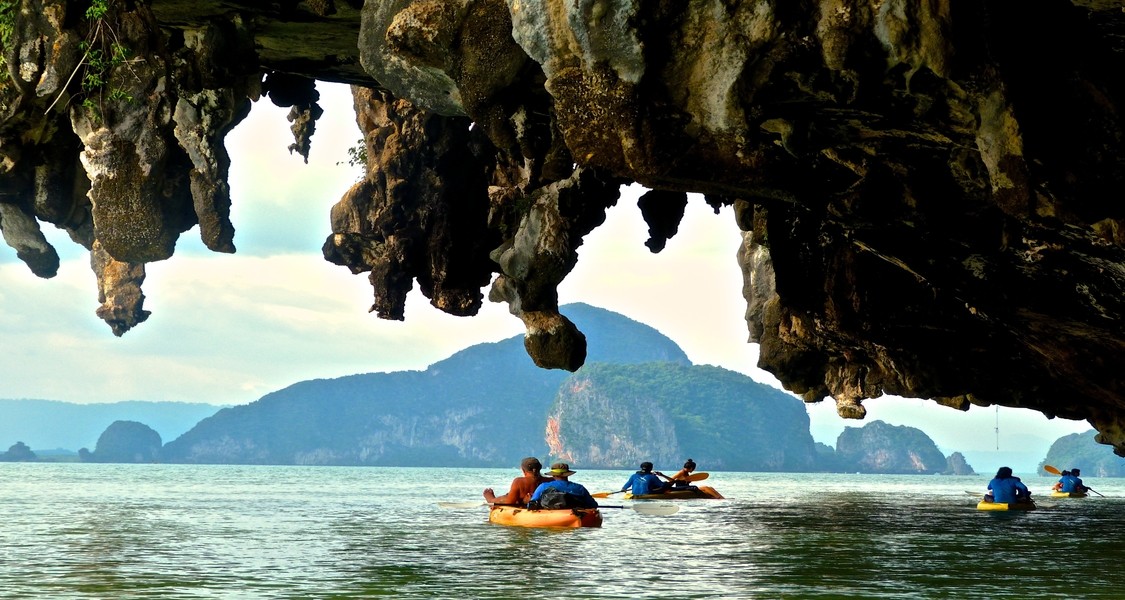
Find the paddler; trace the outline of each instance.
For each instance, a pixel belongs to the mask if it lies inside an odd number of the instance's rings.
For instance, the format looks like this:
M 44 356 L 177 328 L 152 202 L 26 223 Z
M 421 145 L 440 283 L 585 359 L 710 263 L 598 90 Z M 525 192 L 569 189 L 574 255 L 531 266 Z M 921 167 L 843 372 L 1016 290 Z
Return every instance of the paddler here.
M 527 457 L 522 460 L 520 466 L 523 475 L 512 480 L 508 493 L 502 496 L 496 497 L 492 488 L 484 488 L 483 495 L 488 504 L 511 505 L 526 505 L 534 492 L 540 484 L 552 481 L 552 479 L 541 475 L 542 466 L 540 460 L 534 457 Z

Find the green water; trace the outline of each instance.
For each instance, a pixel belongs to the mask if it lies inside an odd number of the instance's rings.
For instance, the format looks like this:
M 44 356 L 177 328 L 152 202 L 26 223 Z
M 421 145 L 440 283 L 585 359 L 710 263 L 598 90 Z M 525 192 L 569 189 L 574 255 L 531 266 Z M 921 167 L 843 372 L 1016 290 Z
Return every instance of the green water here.
M 1117 534 L 1125 523 L 1125 481 L 1085 479 L 1108 498 L 1046 499 L 1053 479 L 1024 476 L 1042 508 L 1030 513 L 981 513 L 965 490 L 982 491 L 989 477 L 756 474 L 713 472 L 707 482 L 729 499 L 678 501 L 681 510 L 672 516 L 648 516 L 626 509 L 605 509 L 603 528 L 559 531 L 510 528 L 488 524 L 486 509 L 439 509 L 437 501 L 477 501 L 484 486 L 504 489 L 517 470 L 0 463 L 0 598 L 649 598 L 1000 598 L 1062 596 L 1115 599 L 1125 597 L 1125 577 L 1119 573 L 1125 554 Z M 595 492 L 619 489 L 628 471 L 580 471 L 573 479 Z M 628 505 L 612 498 L 602 504 Z

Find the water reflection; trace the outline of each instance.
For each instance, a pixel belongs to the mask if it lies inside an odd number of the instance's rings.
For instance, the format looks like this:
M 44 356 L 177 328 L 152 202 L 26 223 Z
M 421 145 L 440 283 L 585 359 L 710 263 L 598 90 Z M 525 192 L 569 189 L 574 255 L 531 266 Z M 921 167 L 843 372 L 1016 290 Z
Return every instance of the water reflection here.
M 275 597 L 518 598 L 541 596 L 543 590 L 566 590 L 566 596 L 653 598 L 842 598 L 981 598 L 1009 596 L 1015 580 L 1020 595 L 1067 595 L 1075 589 L 1060 573 L 1078 581 L 1083 598 L 1117 598 L 1120 593 L 1115 574 L 1124 555 L 1114 533 L 1122 527 L 1125 499 L 1041 499 L 1038 512 L 978 512 L 967 490 L 981 489 L 987 478 L 894 477 L 713 473 L 710 480 L 729 500 L 683 500 L 677 514 L 657 518 L 622 509 L 606 509 L 603 528 L 559 531 L 510 528 L 488 524 L 486 509 L 443 510 L 436 502 L 478 500 L 482 488 L 511 478 L 512 471 L 492 469 L 381 469 L 302 467 L 202 467 L 151 465 L 4 465 L 0 465 L 0 543 L 6 550 L 0 569 L 0 596 L 39 598 Z M 586 471 L 579 480 L 593 490 L 616 489 L 629 473 Z M 1125 484 L 1105 480 L 1092 483 L 1103 493 L 1125 498 Z M 1026 480 L 1039 495 L 1054 479 Z

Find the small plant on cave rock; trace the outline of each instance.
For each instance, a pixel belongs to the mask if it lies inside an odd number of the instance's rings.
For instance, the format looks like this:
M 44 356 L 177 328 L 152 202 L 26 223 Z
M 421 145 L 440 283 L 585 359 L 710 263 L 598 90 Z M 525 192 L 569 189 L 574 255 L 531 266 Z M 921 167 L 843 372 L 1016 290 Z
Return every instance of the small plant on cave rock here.
M 0 0 L 0 47 L 3 51 L 0 54 L 0 82 L 7 81 L 10 77 L 5 56 L 15 29 L 15 14 L 17 3 L 15 0 Z
M 101 119 L 107 101 L 118 101 L 133 102 L 133 98 L 125 89 L 111 85 L 112 77 L 116 68 L 130 65 L 132 51 L 119 40 L 117 33 L 110 22 L 114 0 L 92 0 L 85 13 L 85 17 L 90 23 L 89 33 L 79 45 L 82 58 L 69 79 L 79 77 L 80 91 L 77 95 L 81 100 L 82 106 L 96 118 Z

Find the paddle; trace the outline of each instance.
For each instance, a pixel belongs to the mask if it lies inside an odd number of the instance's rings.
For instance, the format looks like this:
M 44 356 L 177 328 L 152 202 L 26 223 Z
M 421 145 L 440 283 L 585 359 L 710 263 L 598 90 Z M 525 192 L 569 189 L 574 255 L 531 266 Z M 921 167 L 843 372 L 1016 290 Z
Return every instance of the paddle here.
M 602 505 L 597 508 L 629 509 L 642 514 L 649 515 L 666 516 L 678 512 L 679 508 L 678 506 L 666 503 L 657 503 L 645 502 L 628 506 L 618 505 Z M 489 503 L 479 502 L 437 502 L 439 507 L 445 509 L 466 509 L 475 508 L 483 506 L 489 506 Z
M 599 492 L 590 495 L 595 498 L 608 498 L 610 495 L 624 492 L 625 490 L 617 490 L 619 491 L 607 492 Z
M 670 481 L 682 481 L 693 482 L 705 480 L 709 477 L 709 473 L 705 472 L 696 473 L 688 474 L 685 479 L 673 480 L 662 474 L 659 474 Z
M 665 516 L 673 514 L 679 510 L 679 506 L 666 503 L 639 502 L 628 506 L 618 505 L 602 505 L 598 508 L 607 508 L 630 509 L 641 514 L 650 515 Z
M 1044 471 L 1057 475 L 1061 475 L 1061 471 L 1058 469 L 1050 465 L 1044 465 L 1043 468 Z M 1087 486 L 1084 486 L 1087 491 L 1095 493 L 1099 496 L 1104 498 L 1105 496 L 1093 489 Z

